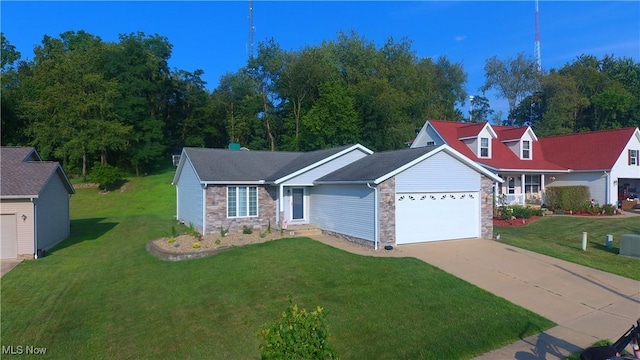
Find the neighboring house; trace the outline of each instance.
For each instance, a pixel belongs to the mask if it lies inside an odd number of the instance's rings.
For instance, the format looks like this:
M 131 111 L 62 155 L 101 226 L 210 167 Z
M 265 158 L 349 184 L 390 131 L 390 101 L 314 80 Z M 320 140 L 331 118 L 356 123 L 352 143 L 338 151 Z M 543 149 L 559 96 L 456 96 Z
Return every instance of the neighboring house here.
M 504 185 L 495 187 L 495 195 L 503 197 L 508 204 L 544 204 L 545 187 L 579 185 L 587 186 L 593 199 L 601 204 L 615 204 L 620 200 L 619 195 L 640 188 L 640 130 L 636 128 L 629 128 L 538 138 L 531 127 L 515 127 L 491 125 L 487 123 L 469 123 L 429 120 L 424 125 L 411 145 L 412 148 L 436 145 L 447 144 L 505 180 Z
M 184 148 L 173 183 L 177 186 L 177 219 L 205 234 L 215 234 L 223 230 L 238 232 L 246 226 L 256 229 L 277 228 L 300 224 L 313 224 L 324 231 L 377 249 L 381 246 L 447 239 L 492 237 L 493 184 L 503 180 L 448 146 L 433 147 L 374 153 L 360 144 L 304 153 L 253 151 L 237 151 L 218 149 Z
M 33 259 L 66 238 L 70 235 L 70 209 L 69 205 L 70 197 L 74 190 L 62 168 L 57 162 L 43 161 L 33 147 L 1 147 L 0 152 L 0 171 L 1 175 L 0 192 L 1 236 L 0 259 Z

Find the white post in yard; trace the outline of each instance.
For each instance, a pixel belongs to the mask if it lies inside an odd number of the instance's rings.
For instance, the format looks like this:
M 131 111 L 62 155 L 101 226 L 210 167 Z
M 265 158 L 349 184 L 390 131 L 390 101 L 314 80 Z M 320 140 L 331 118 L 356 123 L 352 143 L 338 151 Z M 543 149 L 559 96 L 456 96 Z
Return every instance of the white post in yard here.
M 585 251 L 586 251 L 587 243 L 587 232 L 583 232 L 582 235 L 582 250 Z

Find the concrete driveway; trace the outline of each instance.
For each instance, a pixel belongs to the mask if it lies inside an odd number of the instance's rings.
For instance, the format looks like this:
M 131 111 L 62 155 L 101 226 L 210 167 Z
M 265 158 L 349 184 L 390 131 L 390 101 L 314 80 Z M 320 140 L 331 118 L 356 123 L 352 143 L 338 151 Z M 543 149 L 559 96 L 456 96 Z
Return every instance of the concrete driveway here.
M 572 353 L 582 350 L 603 339 L 615 341 L 640 318 L 640 282 L 623 277 L 507 245 L 495 240 L 470 239 L 434 242 L 398 246 L 391 251 L 368 249 L 328 235 L 318 235 L 313 238 L 326 244 L 354 253 L 368 256 L 415 257 L 507 300 L 555 322 L 558 326 L 476 358 L 481 360 L 512 359 L 523 360 L 562 359 Z
M 12 260 L 2 259 L 4 260 L 0 260 L 0 277 L 4 276 L 7 273 L 18 265 L 22 260 Z
M 616 340 L 640 318 L 640 282 L 503 244 L 497 241 L 470 239 L 398 246 L 396 255 L 414 257 L 422 260 L 507 300 L 554 321 L 559 326 L 482 356 L 477 359 L 561 359 L 602 339 Z

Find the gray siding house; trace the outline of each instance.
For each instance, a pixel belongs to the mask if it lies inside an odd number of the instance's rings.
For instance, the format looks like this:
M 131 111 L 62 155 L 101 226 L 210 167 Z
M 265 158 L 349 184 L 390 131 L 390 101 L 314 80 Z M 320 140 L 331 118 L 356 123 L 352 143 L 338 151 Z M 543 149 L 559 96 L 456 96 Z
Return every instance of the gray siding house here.
M 49 250 L 70 235 L 70 209 L 69 205 L 70 195 L 75 192 L 61 166 L 56 162 L 43 161 L 33 147 L 4 147 L 0 149 L 1 163 L 0 203 L 1 233 L 0 259 L 32 259 L 38 256 L 38 252 Z
M 184 148 L 173 182 L 177 187 L 177 218 L 188 225 L 192 225 L 202 233 L 215 234 L 223 230 L 239 232 L 245 225 L 259 230 L 270 226 L 277 229 L 300 224 L 311 224 L 319 227 L 325 232 L 377 249 L 381 246 L 440 240 L 467 238 L 491 238 L 492 231 L 493 184 L 503 182 L 500 178 L 478 165 L 447 145 L 374 153 L 360 144 L 305 153 L 294 153 Z

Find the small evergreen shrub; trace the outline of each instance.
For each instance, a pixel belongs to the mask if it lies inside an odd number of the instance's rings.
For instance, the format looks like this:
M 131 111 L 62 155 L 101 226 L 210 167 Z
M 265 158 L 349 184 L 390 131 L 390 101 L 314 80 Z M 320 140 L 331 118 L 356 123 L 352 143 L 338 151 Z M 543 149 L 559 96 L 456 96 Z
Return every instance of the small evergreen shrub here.
M 297 305 L 291 305 L 282 314 L 279 320 L 272 325 L 261 330 L 257 333 L 260 343 L 261 359 L 338 359 L 335 351 L 328 341 L 329 335 L 329 328 L 326 322 L 326 317 L 322 307 L 318 306 L 315 310 L 310 312 L 304 309 L 299 309 Z
M 246 225 L 244 226 L 243 227 L 243 234 L 252 234 L 253 232 L 252 228 Z

